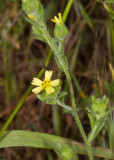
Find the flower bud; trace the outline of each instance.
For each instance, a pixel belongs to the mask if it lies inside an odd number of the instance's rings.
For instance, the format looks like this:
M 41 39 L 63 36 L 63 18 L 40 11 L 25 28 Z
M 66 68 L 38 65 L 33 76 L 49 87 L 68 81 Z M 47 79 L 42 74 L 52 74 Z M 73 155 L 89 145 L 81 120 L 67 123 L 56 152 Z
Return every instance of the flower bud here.
M 43 8 L 41 4 L 38 0 L 23 0 L 22 3 L 23 9 L 27 14 L 29 18 L 29 19 L 37 21 L 42 21 L 43 19 Z
M 68 31 L 68 30 L 66 26 L 62 23 L 60 24 L 56 24 L 54 32 L 55 37 L 62 40 L 65 39 L 66 35 L 67 37 Z
M 58 144 L 59 155 L 62 159 L 67 160 L 71 160 L 73 156 L 73 149 L 71 148 L 69 147 L 71 146 Z
M 38 8 L 39 4 L 38 0 L 23 0 L 22 3 L 23 9 L 27 14 L 31 14 L 38 11 Z
M 92 96 L 92 107 L 93 111 L 97 114 L 101 114 L 101 113 L 105 112 L 106 109 L 109 102 L 109 99 L 105 96 L 102 97 L 102 99 L 98 98 L 96 100 L 94 96 Z

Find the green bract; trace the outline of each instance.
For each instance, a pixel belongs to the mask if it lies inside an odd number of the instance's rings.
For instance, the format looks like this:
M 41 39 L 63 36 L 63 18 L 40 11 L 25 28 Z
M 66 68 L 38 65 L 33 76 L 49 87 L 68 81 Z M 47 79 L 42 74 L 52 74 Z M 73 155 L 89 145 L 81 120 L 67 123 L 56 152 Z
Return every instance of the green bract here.
M 48 104 L 56 104 L 57 103 L 58 95 L 59 94 L 61 87 L 61 83 L 59 86 L 55 87 L 54 86 L 55 92 L 51 93 L 53 94 L 48 94 L 44 91 L 42 94 L 37 94 L 37 98 L 44 102 Z
M 56 24 L 55 27 L 54 33 L 55 37 L 62 40 L 65 39 L 66 35 L 67 37 L 68 31 L 67 27 L 63 24 L 62 23 L 60 24 Z
M 71 148 L 69 147 L 71 146 L 58 144 L 58 151 L 57 152 L 59 156 L 61 159 L 62 160 L 72 160 L 73 156 L 73 149 Z
M 28 14 L 30 14 L 38 11 L 39 5 L 39 4 L 38 0 L 23 0 L 22 3 L 23 1 L 22 6 L 23 6 L 23 10 Z
M 108 99 L 105 95 L 101 98 L 96 98 L 96 100 L 94 96 L 91 97 L 92 101 L 92 103 L 91 108 L 88 107 L 86 108 L 88 112 L 88 116 L 90 121 L 91 129 L 90 134 L 89 132 L 88 139 L 89 143 L 93 143 L 92 142 L 96 137 L 104 126 L 110 113 L 113 109 L 113 106 L 112 108 L 108 108 L 109 101 L 109 97 Z
M 92 107 L 93 111 L 97 114 L 103 113 L 106 109 L 108 105 L 109 101 L 108 97 L 107 99 L 106 96 L 103 96 L 102 99 L 98 98 L 96 100 L 94 96 L 92 96 Z

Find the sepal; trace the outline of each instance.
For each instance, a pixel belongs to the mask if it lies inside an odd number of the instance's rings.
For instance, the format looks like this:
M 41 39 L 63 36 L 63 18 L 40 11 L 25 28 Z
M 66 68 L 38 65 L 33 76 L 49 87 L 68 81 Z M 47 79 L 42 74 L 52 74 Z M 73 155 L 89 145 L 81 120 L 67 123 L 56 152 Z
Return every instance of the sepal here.
M 56 104 L 57 102 L 57 97 L 59 93 L 61 88 L 61 84 L 58 86 L 53 88 L 56 89 L 54 90 L 56 91 L 51 94 L 47 94 L 45 90 L 42 94 L 38 94 L 36 95 L 38 99 L 39 99 L 44 102 L 48 104 Z
M 23 9 L 27 14 L 31 14 L 37 12 L 39 8 L 39 4 L 40 4 L 38 0 L 22 0 L 22 5 Z
M 73 150 L 70 146 L 63 144 L 57 144 L 58 150 L 57 148 L 56 152 L 60 158 L 62 160 L 72 160 L 73 156 L 74 155 Z

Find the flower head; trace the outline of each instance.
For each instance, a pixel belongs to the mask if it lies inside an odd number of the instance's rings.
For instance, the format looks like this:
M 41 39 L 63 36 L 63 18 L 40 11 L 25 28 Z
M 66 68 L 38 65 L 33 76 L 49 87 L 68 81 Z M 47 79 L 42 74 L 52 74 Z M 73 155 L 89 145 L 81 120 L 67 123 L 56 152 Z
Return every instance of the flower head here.
M 57 79 L 52 81 L 51 79 L 53 72 L 54 71 L 45 71 L 45 77 L 43 81 L 41 81 L 41 80 L 37 78 L 33 78 L 32 83 L 31 84 L 39 87 L 34 88 L 32 91 L 33 92 L 36 94 L 37 94 L 43 90 L 43 89 L 46 90 L 47 95 L 48 94 L 50 94 L 56 91 L 55 90 L 53 87 L 56 86 L 58 86 L 60 82 L 60 79 Z
M 57 24 L 61 24 L 62 22 L 61 13 L 58 13 L 59 18 L 58 19 L 55 15 L 53 20 L 52 18 L 51 21 L 55 22 Z

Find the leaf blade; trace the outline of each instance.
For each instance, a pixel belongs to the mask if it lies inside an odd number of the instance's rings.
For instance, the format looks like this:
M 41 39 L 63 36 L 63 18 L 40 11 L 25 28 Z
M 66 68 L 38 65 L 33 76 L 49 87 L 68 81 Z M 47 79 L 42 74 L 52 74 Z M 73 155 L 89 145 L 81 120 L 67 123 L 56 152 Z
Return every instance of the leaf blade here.
M 63 144 L 67 144 L 71 145 L 74 144 L 76 145 L 77 153 L 80 154 L 86 154 L 87 156 L 87 151 L 85 146 L 72 140 L 65 138 L 53 135 L 51 135 L 43 133 L 33 132 L 29 131 L 25 131 L 13 130 L 14 131 L 9 131 L 5 132 L 1 138 L 0 139 L 0 148 L 19 146 L 30 147 L 38 148 L 51 149 L 57 149 L 57 145 L 58 143 Z M 96 147 L 92 147 L 92 151 L 94 156 L 102 157 L 112 159 L 114 158 L 114 154 L 113 150 L 108 149 L 104 148 Z

